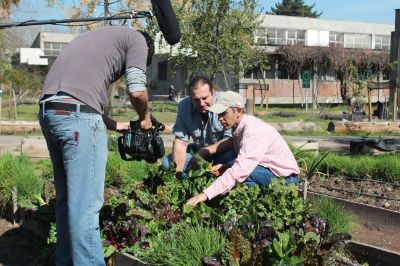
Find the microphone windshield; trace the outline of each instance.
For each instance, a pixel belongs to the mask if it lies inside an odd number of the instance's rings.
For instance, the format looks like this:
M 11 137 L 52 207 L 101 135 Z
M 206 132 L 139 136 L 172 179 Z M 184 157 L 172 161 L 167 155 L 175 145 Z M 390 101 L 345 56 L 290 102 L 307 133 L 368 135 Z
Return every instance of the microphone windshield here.
M 181 32 L 180 27 L 172 7 L 170 0 L 150 0 L 161 31 L 163 33 L 164 37 L 168 44 L 173 45 L 179 42 L 181 37 Z

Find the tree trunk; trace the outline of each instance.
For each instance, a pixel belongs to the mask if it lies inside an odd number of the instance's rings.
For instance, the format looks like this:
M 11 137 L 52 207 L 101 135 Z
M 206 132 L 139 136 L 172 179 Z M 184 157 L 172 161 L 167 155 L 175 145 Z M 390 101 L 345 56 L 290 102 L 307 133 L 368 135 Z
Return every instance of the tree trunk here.
M 368 121 L 371 122 L 372 120 L 372 97 L 371 90 L 368 90 L 368 101 L 369 105 L 368 112 Z

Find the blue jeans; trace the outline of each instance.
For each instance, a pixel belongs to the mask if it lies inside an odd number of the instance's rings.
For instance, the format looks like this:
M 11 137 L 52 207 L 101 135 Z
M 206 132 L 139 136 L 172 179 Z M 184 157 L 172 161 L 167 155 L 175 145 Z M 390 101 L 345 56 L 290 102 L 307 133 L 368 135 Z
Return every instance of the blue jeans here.
M 57 232 L 56 265 L 105 265 L 100 236 L 99 219 L 99 212 L 103 204 L 103 197 L 105 173 L 107 158 L 107 138 L 105 125 L 100 114 L 93 113 L 71 112 L 59 115 L 53 110 L 40 110 L 39 119 L 43 134 L 46 140 L 53 167 L 56 193 L 56 224 Z
M 224 164 L 234 160 L 237 156 L 236 152 L 232 150 L 222 153 L 216 154 L 212 157 L 213 165 L 220 164 Z M 196 153 L 197 151 L 194 147 L 193 145 L 188 145 L 185 162 L 184 166 L 183 171 L 184 172 L 182 176 L 185 177 L 187 172 L 189 169 L 189 163 L 192 158 L 192 154 L 190 153 Z M 171 164 L 172 158 L 172 154 L 167 155 L 169 156 L 164 157 L 162 164 L 163 169 L 165 170 L 169 169 Z
M 251 187 L 257 184 L 260 186 L 268 186 L 271 182 L 272 179 L 278 177 L 268 168 L 263 167 L 259 165 L 258 165 L 249 176 L 246 180 L 245 182 L 247 186 Z M 298 183 L 298 176 L 290 176 L 286 178 L 285 184 L 287 185 L 291 183 L 295 184 L 296 186 Z

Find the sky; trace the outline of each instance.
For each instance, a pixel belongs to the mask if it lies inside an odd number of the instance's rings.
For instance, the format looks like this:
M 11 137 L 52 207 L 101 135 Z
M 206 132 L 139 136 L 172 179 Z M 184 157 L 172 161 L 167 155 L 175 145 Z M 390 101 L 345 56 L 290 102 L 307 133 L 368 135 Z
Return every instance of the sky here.
M 400 0 L 303 0 L 307 5 L 315 4 L 314 10 L 323 12 L 321 18 L 326 19 L 346 20 L 377 23 L 394 24 L 395 18 L 395 9 L 400 7 Z M 61 6 L 67 6 L 80 1 L 78 0 L 55 0 L 59 4 L 54 8 L 49 10 L 46 6 L 47 0 L 21 0 L 19 8 L 15 9 L 13 19 L 25 20 L 23 19 L 38 19 L 63 18 L 63 14 L 58 11 Z M 270 8 L 280 1 L 276 0 L 258 0 L 259 5 L 264 11 L 270 11 Z
M 324 19 L 345 20 L 376 23 L 391 24 L 395 24 L 395 9 L 400 7 L 400 0 L 303 0 L 308 5 L 315 4 L 314 10 L 323 12 L 320 18 Z M 64 19 L 65 17 L 60 9 L 79 3 L 79 0 L 55 0 L 56 4 L 53 8 L 47 8 L 47 0 L 20 0 L 20 6 L 14 9 L 13 14 L 10 20 L 18 22 L 28 20 Z M 70 28 L 63 26 L 33 26 L 14 28 L 17 32 L 25 31 L 25 38 L 30 39 L 34 38 L 40 30 L 51 32 L 65 32 Z M 277 0 L 258 0 L 259 8 L 264 13 L 281 1 Z M 97 8 L 101 11 L 102 7 Z M 27 40 L 28 44 L 31 41 Z
M 395 24 L 395 8 L 400 9 L 400 0 L 303 0 L 307 5 L 311 5 L 315 3 L 314 10 L 323 12 L 320 18 L 325 19 L 345 20 L 365 22 L 389 24 Z M 277 3 L 282 1 L 263 0 L 259 0 L 260 5 L 267 11 Z

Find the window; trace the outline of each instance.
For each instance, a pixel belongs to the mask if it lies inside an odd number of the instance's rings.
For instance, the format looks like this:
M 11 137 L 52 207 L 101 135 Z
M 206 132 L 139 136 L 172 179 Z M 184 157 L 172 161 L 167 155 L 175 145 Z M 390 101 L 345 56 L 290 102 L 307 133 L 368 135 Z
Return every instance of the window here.
M 286 33 L 285 29 L 272 28 L 268 28 L 267 31 L 267 39 L 268 45 L 285 45 Z
M 255 68 L 248 69 L 244 74 L 244 78 L 251 79 L 262 79 L 263 77 L 263 73 L 259 67 L 253 67 Z
M 375 49 L 378 50 L 390 50 L 390 36 L 384 35 L 376 35 L 375 38 Z
M 344 33 L 344 47 L 347 48 L 359 48 L 370 49 L 371 47 L 372 40 L 372 36 L 369 34 L 349 33 L 346 33 L 345 35 Z
M 163 61 L 158 63 L 158 80 L 162 81 L 167 80 L 167 75 L 168 65 L 167 61 Z
M 329 47 L 344 47 L 344 35 L 343 33 L 335 32 L 330 32 L 329 35 Z
M 272 28 L 268 28 L 267 31 L 268 37 L 267 39 L 268 45 L 304 45 L 305 41 L 305 30 L 288 29 Z
M 58 56 L 62 50 L 67 44 L 68 43 L 52 42 L 44 42 L 44 55 L 47 56 Z
M 267 29 L 265 28 L 261 28 L 256 31 L 256 36 L 259 37 L 266 37 L 267 35 Z

